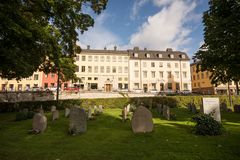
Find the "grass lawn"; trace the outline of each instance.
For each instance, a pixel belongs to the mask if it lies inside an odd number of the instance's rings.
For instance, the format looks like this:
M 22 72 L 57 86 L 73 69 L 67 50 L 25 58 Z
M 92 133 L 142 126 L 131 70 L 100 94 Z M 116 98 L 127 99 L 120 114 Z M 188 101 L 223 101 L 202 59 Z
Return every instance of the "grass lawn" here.
M 73 160 L 77 159 L 86 160 L 105 160 L 114 159 L 131 160 L 135 159 L 158 160 L 193 160 L 214 159 L 235 160 L 240 159 L 240 114 L 232 113 L 226 113 L 222 114 L 223 124 L 226 130 L 225 135 L 213 137 L 207 136 L 197 136 L 191 133 L 191 128 L 193 124 L 189 118 L 193 115 L 183 108 L 176 108 L 171 110 L 177 115 L 177 121 L 168 121 L 161 119 L 153 109 L 154 125 L 154 132 L 146 134 L 133 134 L 131 130 L 130 121 L 123 123 L 119 116 L 122 110 L 118 109 L 106 109 L 103 114 L 96 119 L 88 122 L 88 129 L 85 134 L 74 136 L 67 135 L 68 127 L 68 119 L 64 117 L 63 111 L 61 112 L 60 119 L 55 122 L 48 122 L 48 127 L 44 134 L 36 135 L 28 134 L 28 130 L 32 127 L 32 120 L 27 120 L 14 122 L 15 114 L 11 113 L 0 114 L 0 160 L 10 160 L 14 159 L 25 160 L 35 160 L 39 159 L 44 160 Z M 47 114 L 49 120 L 51 114 Z

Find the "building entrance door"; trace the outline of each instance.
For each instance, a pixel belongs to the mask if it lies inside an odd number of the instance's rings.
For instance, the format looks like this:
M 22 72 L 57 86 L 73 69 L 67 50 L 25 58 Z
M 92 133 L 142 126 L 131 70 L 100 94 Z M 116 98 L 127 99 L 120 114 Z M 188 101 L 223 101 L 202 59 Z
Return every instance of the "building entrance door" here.
M 164 84 L 162 83 L 160 83 L 160 91 L 164 91 Z
M 105 90 L 106 92 L 110 92 L 112 89 L 112 85 L 110 84 L 105 84 Z

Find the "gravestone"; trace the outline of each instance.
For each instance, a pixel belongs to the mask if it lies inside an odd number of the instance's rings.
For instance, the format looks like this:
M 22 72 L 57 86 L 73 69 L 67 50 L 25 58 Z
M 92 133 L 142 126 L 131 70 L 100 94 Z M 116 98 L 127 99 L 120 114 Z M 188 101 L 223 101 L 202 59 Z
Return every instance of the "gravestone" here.
M 52 121 L 59 119 L 59 111 L 57 110 L 53 111 L 52 112 Z
M 69 108 L 65 108 L 65 117 L 69 117 L 70 111 L 70 109 Z
M 103 113 L 103 106 L 101 105 L 100 104 L 98 108 L 100 113 Z
M 152 132 L 153 128 L 153 123 L 152 116 L 151 112 L 148 109 L 143 106 L 139 106 L 135 111 L 133 114 L 133 115 L 131 123 L 132 129 L 134 133 L 141 133 Z
M 191 112 L 195 114 L 196 112 L 197 114 L 197 110 L 196 107 L 194 103 L 192 103 L 191 106 Z
M 72 106 L 70 110 L 69 121 L 69 133 L 74 135 L 76 134 L 83 133 L 87 131 L 87 118 L 85 110 L 81 108 L 79 108 L 75 106 L 73 108 Z
M 129 103 L 126 108 L 127 112 L 130 112 L 131 105 Z
M 224 112 L 228 112 L 227 104 L 224 102 L 223 101 L 220 105 L 220 110 Z
M 40 113 L 36 113 L 33 118 L 33 125 L 32 123 L 33 127 L 33 132 L 37 133 L 41 133 L 44 132 L 47 126 L 47 118 L 43 115 Z
M 240 113 L 240 105 L 235 104 L 234 107 L 234 112 L 236 113 Z
M 220 108 L 219 103 L 219 98 L 203 98 L 202 101 L 203 101 L 203 105 L 202 109 L 204 114 L 211 114 L 216 121 L 221 122 Z
M 56 106 L 51 106 L 51 112 L 54 112 L 56 110 Z
M 168 120 L 170 120 L 170 108 L 168 106 L 164 105 L 163 106 L 163 117 L 167 119 Z
M 157 112 L 161 115 L 162 115 L 163 109 L 163 105 L 161 104 L 157 104 Z
M 87 113 L 87 117 L 89 120 L 93 119 L 92 110 L 93 109 L 89 108 Z
M 127 107 L 124 107 L 122 110 L 122 121 L 126 121 L 127 119 L 128 112 L 127 111 Z

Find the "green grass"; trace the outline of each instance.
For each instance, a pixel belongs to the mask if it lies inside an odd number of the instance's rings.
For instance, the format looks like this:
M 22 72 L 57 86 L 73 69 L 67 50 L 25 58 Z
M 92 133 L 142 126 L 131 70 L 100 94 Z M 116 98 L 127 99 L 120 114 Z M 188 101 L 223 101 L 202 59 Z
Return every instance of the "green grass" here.
M 194 123 L 190 122 L 192 114 L 183 108 L 176 108 L 171 110 L 177 115 L 177 121 L 168 121 L 159 116 L 153 109 L 154 125 L 154 132 L 146 134 L 133 134 L 131 130 L 130 120 L 124 123 L 120 120 L 121 109 L 106 109 L 103 114 L 96 119 L 88 122 L 88 129 L 85 134 L 74 136 L 67 135 L 68 127 L 68 119 L 64 117 L 63 111 L 59 120 L 55 122 L 48 122 L 48 127 L 45 133 L 38 135 L 28 134 L 28 130 L 31 129 L 32 121 L 28 120 L 14 122 L 15 114 L 11 113 L 0 114 L 0 160 L 6 160 L 16 159 L 23 160 L 35 160 L 39 159 L 44 160 L 66 160 L 68 159 L 73 160 L 77 159 L 86 160 L 103 160 L 114 159 L 131 160 L 135 159 L 170 160 L 201 160 L 205 159 L 228 160 L 235 160 L 240 159 L 240 114 L 230 113 L 222 114 L 223 124 L 226 130 L 224 135 L 214 137 L 206 136 L 197 136 L 191 133 L 191 129 Z M 47 114 L 49 120 L 51 114 Z

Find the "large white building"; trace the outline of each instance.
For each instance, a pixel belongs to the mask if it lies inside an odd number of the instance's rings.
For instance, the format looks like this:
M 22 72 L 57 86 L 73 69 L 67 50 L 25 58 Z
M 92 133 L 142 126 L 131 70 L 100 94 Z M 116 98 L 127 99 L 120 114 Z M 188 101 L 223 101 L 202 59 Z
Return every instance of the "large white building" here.
M 79 78 L 81 78 L 82 82 L 79 86 L 84 90 L 91 90 L 93 89 L 105 91 L 112 91 L 127 90 L 132 91 L 137 89 L 142 90 L 146 92 L 153 90 L 162 91 L 174 91 L 191 90 L 190 60 L 186 53 L 177 51 L 172 51 L 172 49 L 168 49 L 165 51 L 141 50 L 137 47 L 134 47 L 134 49 L 130 50 L 121 51 L 114 47 L 114 50 L 107 50 L 106 48 L 103 50 L 94 50 L 89 47 L 83 50 L 76 58 L 77 72 L 76 73 Z

